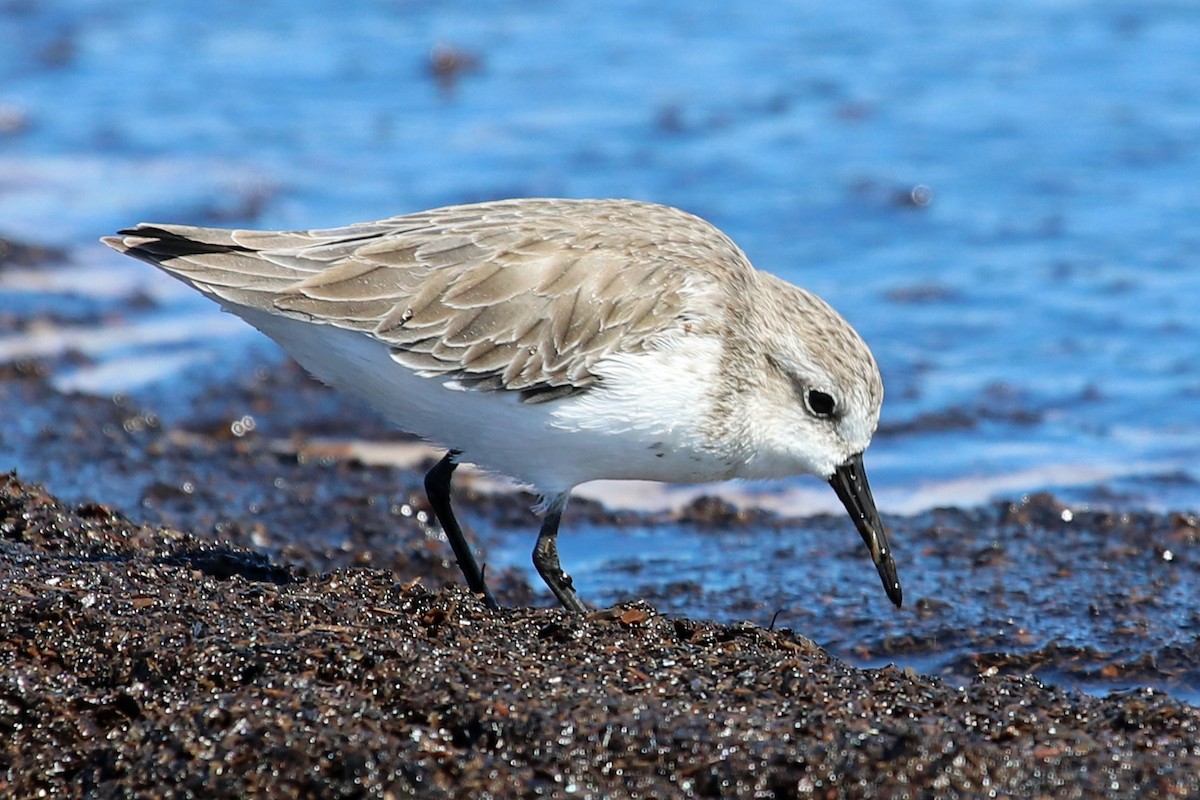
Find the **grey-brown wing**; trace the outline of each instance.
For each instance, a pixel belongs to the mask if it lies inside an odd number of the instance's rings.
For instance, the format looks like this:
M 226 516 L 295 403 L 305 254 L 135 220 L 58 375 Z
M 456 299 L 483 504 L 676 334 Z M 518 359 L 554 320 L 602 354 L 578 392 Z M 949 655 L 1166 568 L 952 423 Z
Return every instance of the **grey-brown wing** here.
M 527 400 L 547 400 L 587 388 L 595 380 L 590 368 L 612 350 L 638 350 L 649 346 L 654 335 L 678 325 L 684 312 L 684 273 L 647 261 L 633 262 L 619 251 L 596 249 L 581 243 L 542 238 L 531 240 L 496 234 L 490 241 L 478 237 L 440 236 L 416 248 L 393 249 L 394 241 L 365 244 L 334 266 L 285 289 L 274 301 L 277 309 L 303 313 L 320 321 L 369 333 L 392 347 L 394 360 L 427 376 L 448 376 L 468 388 L 516 390 Z
M 654 225 L 629 228 L 624 218 L 563 216 L 552 206 L 540 217 L 525 200 L 517 213 L 505 205 L 457 207 L 325 231 L 274 233 L 140 225 L 109 244 L 159 266 L 228 303 L 259 308 L 363 332 L 390 345 L 394 360 L 427 376 L 445 376 L 468 388 L 517 391 L 528 401 L 551 399 L 584 390 L 594 382 L 593 364 L 612 351 L 636 351 L 650 346 L 655 335 L 682 326 L 699 289 L 715 280 L 707 271 L 686 263 L 689 258 L 728 257 L 722 236 L 716 251 L 670 248 L 670 233 L 662 232 L 663 249 L 657 248 Z

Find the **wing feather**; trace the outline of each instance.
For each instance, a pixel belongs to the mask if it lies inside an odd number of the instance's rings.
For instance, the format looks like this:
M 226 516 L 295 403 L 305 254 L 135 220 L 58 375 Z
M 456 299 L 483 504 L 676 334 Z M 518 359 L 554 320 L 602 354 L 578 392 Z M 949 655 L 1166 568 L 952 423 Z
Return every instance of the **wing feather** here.
M 517 391 L 528 401 L 542 401 L 585 390 L 597 380 L 591 368 L 609 353 L 653 348 L 656 337 L 680 331 L 702 305 L 719 302 L 718 278 L 748 280 L 752 269 L 736 246 L 709 224 L 676 209 L 628 201 L 519 200 L 444 208 L 370 223 L 313 231 L 235 231 L 167 225 L 142 225 L 105 240 L 109 245 L 149 262 L 225 302 L 233 310 L 245 306 L 363 332 L 388 345 L 396 362 L 429 377 L 442 376 L 467 389 Z

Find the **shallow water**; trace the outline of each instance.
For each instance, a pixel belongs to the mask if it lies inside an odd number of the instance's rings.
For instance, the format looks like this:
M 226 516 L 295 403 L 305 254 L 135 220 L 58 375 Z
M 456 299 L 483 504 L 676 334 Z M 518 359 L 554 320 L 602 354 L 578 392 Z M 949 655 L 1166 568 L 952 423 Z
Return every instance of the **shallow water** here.
M 373 2 L 336 16 L 316 2 L 164 4 L 79 0 L 54 4 L 8 3 L 0 15 L 0 236 L 68 249 L 71 268 L 7 262 L 0 274 L 0 359 L 49 358 L 60 389 L 181 401 L 275 355 L 253 332 L 180 285 L 99 246 L 94 238 L 141 219 L 273 228 L 327 226 L 450 203 L 509 196 L 622 196 L 676 204 L 709 218 L 739 242 L 757 265 L 816 291 L 846 315 L 874 348 L 888 388 L 881 429 L 866 459 L 881 508 L 904 515 L 1051 490 L 1077 508 L 1196 508 L 1200 471 L 1197 295 L 1200 291 L 1200 8 L 1172 3 L 866 3 L 850 16 L 811 3 L 692 7 L 647 3 L 492 3 L 455 6 Z M 727 562 L 754 564 L 747 543 L 710 536 L 660 544 L 675 561 L 659 575 L 693 578 L 712 591 L 755 579 L 757 568 L 720 569 Z M 836 509 L 832 492 L 809 478 L 774 485 L 718 488 L 725 496 L 793 515 Z M 579 577 L 661 557 L 639 539 L 581 532 L 572 544 Z M 601 494 L 613 506 L 678 506 L 697 494 L 647 495 L 642 487 L 616 487 Z M 530 538 L 492 540 L 500 564 L 524 564 Z M 773 583 L 799 587 L 807 576 L 784 570 Z M 839 520 L 839 547 L 857 547 L 854 533 Z

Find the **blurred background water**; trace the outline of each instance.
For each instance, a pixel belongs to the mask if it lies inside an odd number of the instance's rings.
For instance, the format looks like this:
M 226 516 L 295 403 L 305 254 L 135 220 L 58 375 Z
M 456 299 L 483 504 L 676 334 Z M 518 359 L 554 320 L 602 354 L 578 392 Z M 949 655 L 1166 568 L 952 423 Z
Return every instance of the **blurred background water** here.
M 1195 508 L 1200 471 L 1200 316 L 1200 6 L 1187 2 L 862 2 L 848 10 L 822 3 L 486 2 L 178 2 L 6 0 L 0 4 L 0 236 L 66 249 L 72 266 L 51 271 L 10 264 L 0 274 L 0 312 L 41 315 L 78 307 L 97 309 L 99 324 L 3 334 L 0 358 L 84 350 L 92 359 L 54 374 L 60 388 L 106 393 L 166 386 L 186 396 L 197 368 L 216 374 L 265 351 L 256 334 L 181 285 L 103 249 L 94 239 L 138 220 L 271 228 L 308 228 L 384 217 L 438 205 L 512 196 L 628 197 L 677 205 L 708 218 L 740 243 L 756 265 L 816 291 L 842 312 L 874 347 L 888 390 L 881 427 L 867 461 L 882 509 L 903 513 L 1048 489 L 1081 505 Z M 722 490 L 793 514 L 835 508 L 836 500 L 820 482 Z

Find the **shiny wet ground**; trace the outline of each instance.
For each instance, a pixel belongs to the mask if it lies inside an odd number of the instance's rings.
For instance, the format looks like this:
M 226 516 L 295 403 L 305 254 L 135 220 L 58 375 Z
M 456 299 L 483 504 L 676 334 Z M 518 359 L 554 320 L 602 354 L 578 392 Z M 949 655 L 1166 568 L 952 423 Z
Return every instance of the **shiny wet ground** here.
M 555 609 L 488 609 L 458 586 L 430 590 L 436 571 L 427 561 L 394 562 L 390 570 L 356 568 L 313 574 L 274 562 L 251 550 L 174 530 L 139 527 L 111 508 L 93 503 L 73 507 L 9 475 L 0 478 L 0 590 L 6 598 L 0 628 L 0 786 L 11 796 L 381 796 L 714 797 L 861 796 L 1184 797 L 1200 792 L 1199 710 L 1149 689 L 1097 698 L 1042 684 L 1035 678 L 982 674 L 963 687 L 897 667 L 857 670 L 788 630 L 670 618 L 641 601 L 578 616 Z M 421 531 L 399 529 L 393 541 L 404 552 L 423 552 Z
M 1032 672 L 1054 682 L 1098 693 L 1144 685 L 1165 689 L 1193 702 L 1200 701 L 1199 617 L 1194 600 L 1200 587 L 1200 523 L 1194 515 L 1073 511 L 1046 494 L 969 511 L 948 509 L 888 520 L 905 590 L 904 609 L 891 608 L 853 527 L 841 516 L 793 519 L 735 511 L 717 500 L 703 501 L 677 515 L 620 526 L 569 523 L 560 549 L 582 591 L 604 602 L 640 596 L 669 612 L 795 628 L 857 665 L 896 663 L 962 681 L 985 671 Z M 503 540 L 500 563 L 518 562 L 529 541 Z
M 584 598 L 601 606 L 641 597 L 669 614 L 795 629 L 856 665 L 896 663 L 963 683 L 981 674 L 1033 672 L 1049 681 L 1098 693 L 1152 685 L 1193 703 L 1200 700 L 1197 597 L 1200 592 L 1200 527 L 1190 514 L 1087 511 L 1041 495 L 969 510 L 947 509 L 887 519 L 905 590 L 905 608 L 893 609 L 849 520 L 840 514 L 795 519 L 703 497 L 674 513 L 622 513 L 582 500 L 573 503 L 564 519 L 560 554 Z M 425 558 L 433 574 L 457 580 L 448 548 L 430 522 L 417 471 L 366 465 L 354 455 L 353 443 L 403 440 L 378 419 L 306 378 L 295 366 L 274 361 L 185 395 L 150 392 L 113 399 L 58 392 L 48 378 L 60 364 L 28 361 L 9 366 L 0 393 L 0 410 L 10 422 L 0 438 L 0 456 L 24 478 L 44 483 L 68 502 L 96 501 L 114 507 L 134 520 L 161 523 L 246 543 L 275 559 L 320 571 L 336 565 L 390 567 Z M 480 541 L 490 574 L 511 582 L 510 602 L 550 602 L 528 563 L 537 523 L 527 494 L 479 492 L 465 479 L 457 496 L 463 520 Z M 396 551 L 397 530 L 421 530 L 422 551 Z

